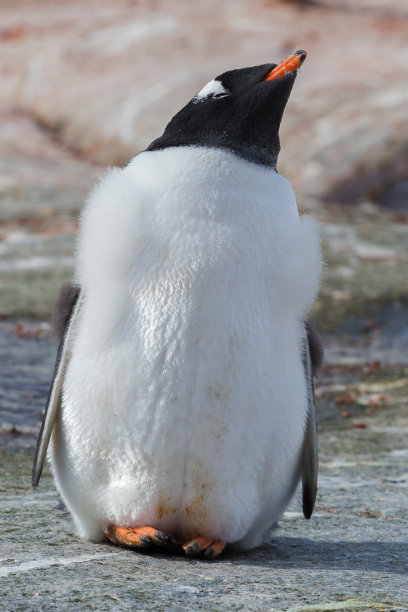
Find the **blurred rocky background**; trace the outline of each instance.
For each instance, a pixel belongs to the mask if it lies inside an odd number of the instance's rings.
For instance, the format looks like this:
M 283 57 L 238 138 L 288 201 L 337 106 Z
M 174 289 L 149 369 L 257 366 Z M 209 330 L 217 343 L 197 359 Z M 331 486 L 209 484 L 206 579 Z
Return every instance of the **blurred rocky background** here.
M 29 493 L 29 465 L 55 357 L 49 323 L 59 284 L 71 278 L 79 211 L 87 194 L 107 165 L 121 165 L 157 137 L 173 114 L 209 80 L 228 69 L 283 59 L 299 47 L 308 50 L 308 57 L 299 74 L 282 123 L 279 171 L 293 183 L 301 210 L 311 213 L 321 221 L 325 266 L 321 291 L 313 312 L 326 344 L 326 364 L 316 386 L 321 447 L 321 476 L 317 511 L 310 527 L 298 517 L 298 499 L 284 521 L 286 541 L 271 538 L 271 545 L 251 555 L 249 567 L 240 557 L 209 573 L 212 589 L 190 580 L 165 592 L 149 581 L 151 566 L 143 560 L 146 610 L 163 598 L 163 609 L 237 609 L 228 589 L 249 589 L 236 600 L 244 609 L 345 610 L 358 608 L 388 610 L 404 607 L 408 598 L 400 579 L 407 567 L 406 518 L 408 395 L 408 9 L 407 0 L 114 0 L 0 0 L 0 454 L 4 461 L 0 492 L 6 494 L 7 543 L 17 552 L 0 566 L 0 577 L 19 575 L 33 567 L 53 567 L 26 536 L 24 523 L 35 525 L 41 513 L 54 513 L 55 495 L 47 474 L 44 492 L 34 500 Z M 71 538 L 60 551 L 58 525 L 44 519 L 43 547 L 48 541 L 57 566 L 69 563 L 57 555 L 77 554 L 71 563 L 93 564 L 86 555 L 77 557 L 84 545 Z M 97 609 L 131 609 L 133 604 L 119 580 L 111 596 L 96 589 Z M 50 609 L 51 599 L 42 600 L 36 584 L 10 582 L 7 593 L 30 597 L 31 609 Z M 66 604 L 84 609 L 87 580 L 71 570 L 71 579 L 82 585 L 72 600 L 68 586 L 54 595 Z M 282 592 L 282 567 L 290 568 L 298 589 L 290 581 Z M 262 582 L 256 601 L 249 594 L 253 580 Z M 28 548 L 33 565 L 24 570 L 24 556 Z M 104 572 L 113 576 L 115 563 L 107 560 Z M 353 570 L 349 584 L 344 577 L 347 566 Z M 347 539 L 347 560 L 340 560 Z M 243 573 L 233 576 L 232 568 L 240 566 Z M 319 601 L 323 607 L 306 607 Z M 329 571 L 321 559 L 326 554 Z
M 2 0 L 0 31 L 0 206 L 1 268 L 0 313 L 48 319 L 59 283 L 71 276 L 73 248 L 79 210 L 86 195 L 106 165 L 122 164 L 157 137 L 173 114 L 212 77 L 231 68 L 279 60 L 300 47 L 308 50 L 308 58 L 300 73 L 283 119 L 279 170 L 292 181 L 301 208 L 312 211 L 323 223 L 327 268 L 317 312 L 321 326 L 329 331 L 354 314 L 370 320 L 361 324 L 371 327 L 381 323 L 380 309 L 388 312 L 396 301 L 405 301 L 407 292 L 408 134 L 408 6 L 405 0 L 215 0 L 180 2 L 175 0 L 35 2 Z

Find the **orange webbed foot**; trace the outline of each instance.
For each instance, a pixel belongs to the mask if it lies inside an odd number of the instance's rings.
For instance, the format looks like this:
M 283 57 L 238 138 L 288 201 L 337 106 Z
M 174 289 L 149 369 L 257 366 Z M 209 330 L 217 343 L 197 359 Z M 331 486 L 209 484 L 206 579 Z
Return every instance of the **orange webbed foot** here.
M 226 544 L 222 541 L 214 541 L 198 536 L 186 542 L 182 547 L 187 557 L 195 557 L 201 555 L 209 559 L 213 559 L 219 557 L 225 548 Z
M 112 543 L 132 548 L 146 548 L 150 546 L 167 546 L 173 542 L 162 532 L 150 526 L 136 527 L 126 527 L 115 525 L 110 525 L 105 531 L 107 537 Z
M 112 524 L 104 530 L 107 537 L 112 543 L 134 549 L 144 549 L 152 546 L 165 547 L 169 547 L 174 552 L 181 551 L 177 542 L 162 532 L 150 526 L 134 527 L 125 527 Z M 216 541 L 199 536 L 188 541 L 181 547 L 187 557 L 195 557 L 202 556 L 208 559 L 213 559 L 219 557 L 225 548 L 226 544 L 222 541 Z

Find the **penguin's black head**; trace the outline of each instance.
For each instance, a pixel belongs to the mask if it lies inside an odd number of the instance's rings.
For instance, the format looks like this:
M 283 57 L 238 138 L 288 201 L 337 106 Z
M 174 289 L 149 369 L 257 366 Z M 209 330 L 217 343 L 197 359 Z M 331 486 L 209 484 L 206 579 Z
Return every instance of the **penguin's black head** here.
M 147 150 L 151 151 L 176 146 L 201 146 L 227 149 L 250 161 L 275 168 L 280 149 L 279 129 L 283 113 L 296 77 L 297 70 L 306 58 L 306 51 L 297 51 L 295 54 L 280 64 L 268 64 L 247 68 L 238 69 L 226 72 L 207 84 L 184 108 L 176 114 L 167 126 L 162 136 L 151 143 Z

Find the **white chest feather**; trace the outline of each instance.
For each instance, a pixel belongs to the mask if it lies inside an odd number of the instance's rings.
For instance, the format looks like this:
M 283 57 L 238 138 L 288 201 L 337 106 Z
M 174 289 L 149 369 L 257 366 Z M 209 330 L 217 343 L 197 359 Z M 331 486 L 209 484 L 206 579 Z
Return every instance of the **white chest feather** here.
M 288 181 L 273 171 L 244 161 L 229 153 L 216 150 L 183 147 L 139 154 L 124 170 L 110 170 L 91 196 L 83 212 L 78 252 L 77 277 L 86 298 L 65 385 L 63 415 L 54 438 L 54 469 L 59 487 L 73 513 L 80 532 L 95 538 L 106 522 L 153 524 L 175 535 L 200 534 L 239 542 L 253 532 L 252 545 L 262 530 L 277 517 L 293 489 L 306 416 L 306 389 L 300 354 L 304 316 L 316 295 L 320 270 L 320 248 L 315 225 L 310 218 L 298 216 L 295 198 Z

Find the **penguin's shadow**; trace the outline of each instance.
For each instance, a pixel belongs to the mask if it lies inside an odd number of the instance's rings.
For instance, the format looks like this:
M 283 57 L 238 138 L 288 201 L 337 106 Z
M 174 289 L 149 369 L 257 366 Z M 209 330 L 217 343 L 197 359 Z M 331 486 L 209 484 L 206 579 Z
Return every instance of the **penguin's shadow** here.
M 356 570 L 383 573 L 406 574 L 408 570 L 408 541 L 393 542 L 389 541 L 345 541 L 341 540 L 319 541 L 297 537 L 276 537 L 270 543 L 252 551 L 236 553 L 232 551 L 227 555 L 230 561 L 243 561 L 247 564 L 265 567 L 282 567 L 302 569 L 349 570 Z
M 219 559 L 211 560 L 200 558 L 188 559 L 180 553 L 155 548 L 142 550 L 131 553 L 160 557 L 189 562 L 199 560 L 203 563 L 221 563 L 225 560 L 231 563 L 243 564 L 268 568 L 278 567 L 283 568 L 341 570 L 355 570 L 406 575 L 408 571 L 408 540 L 396 542 L 378 540 L 360 541 L 356 542 L 341 540 L 324 541 L 298 537 L 278 536 L 272 539 L 266 544 L 256 549 L 248 551 L 236 551 L 228 547 Z M 61 519 L 69 525 L 69 513 L 60 499 L 59 511 Z M 111 543 L 106 540 L 103 544 L 111 548 Z
M 186 558 L 181 551 L 177 553 L 173 551 L 150 548 L 134 551 L 124 548 L 128 553 L 168 559 L 177 562 L 212 564 L 220 564 L 224 562 L 240 565 L 261 567 L 265 569 L 288 568 L 314 570 L 351 570 L 406 575 L 408 570 L 408 541 L 395 542 L 379 541 L 367 541 L 353 542 L 340 540 L 326 541 L 316 541 L 305 538 L 287 537 L 275 538 L 271 543 L 250 551 L 237 551 L 227 548 L 220 558 L 213 560 L 205 559 L 204 557 Z M 108 547 L 113 545 L 105 542 Z

